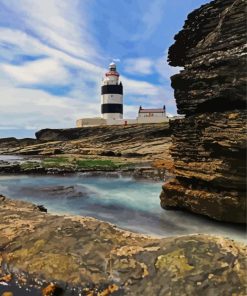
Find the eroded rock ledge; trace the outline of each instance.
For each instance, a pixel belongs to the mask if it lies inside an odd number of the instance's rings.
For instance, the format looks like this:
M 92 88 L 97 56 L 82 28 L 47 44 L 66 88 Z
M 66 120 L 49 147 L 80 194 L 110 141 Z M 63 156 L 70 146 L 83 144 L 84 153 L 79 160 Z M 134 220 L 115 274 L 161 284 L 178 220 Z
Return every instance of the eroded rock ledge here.
M 0 260 L 1 266 L 0 277 L 11 273 L 15 275 L 20 284 L 27 284 L 26 279 L 35 278 L 37 286 L 47 285 L 48 282 L 58 282 L 60 286 L 68 292 L 70 287 L 74 287 L 82 295 L 95 295 L 89 291 L 102 291 L 102 295 L 212 295 L 244 295 L 246 290 L 246 266 L 244 262 L 247 252 L 245 246 L 230 240 L 206 235 L 195 235 L 180 237 L 160 239 L 132 233 L 118 229 L 110 224 L 86 217 L 55 216 L 40 211 L 38 207 L 26 202 L 13 200 L 0 196 L 0 245 L 1 255 Z
M 123 159 L 128 158 L 135 161 L 141 162 L 149 160 L 161 159 L 165 158 L 169 160 L 169 155 L 168 151 L 171 143 L 169 123 L 151 124 L 120 126 L 105 126 L 63 129 L 47 129 L 41 130 L 36 133 L 36 139 L 27 139 L 19 140 L 12 138 L 0 139 L 0 154 L 40 155 L 78 154 L 82 156 L 98 158 L 111 157 Z
M 161 205 L 165 208 L 182 208 L 220 220 L 241 223 L 246 223 L 246 133 L 245 126 L 247 113 L 246 108 L 246 30 L 245 26 L 246 8 L 246 2 L 241 0 L 217 0 L 209 3 L 196 10 L 189 15 L 182 31 L 175 36 L 175 43 L 170 47 L 169 54 L 170 65 L 177 66 L 183 66 L 184 70 L 171 78 L 179 114 L 185 114 L 186 118 L 174 121 L 171 125 L 173 136 L 171 152 L 174 162 L 174 170 L 175 178 L 164 184 L 161 196 Z

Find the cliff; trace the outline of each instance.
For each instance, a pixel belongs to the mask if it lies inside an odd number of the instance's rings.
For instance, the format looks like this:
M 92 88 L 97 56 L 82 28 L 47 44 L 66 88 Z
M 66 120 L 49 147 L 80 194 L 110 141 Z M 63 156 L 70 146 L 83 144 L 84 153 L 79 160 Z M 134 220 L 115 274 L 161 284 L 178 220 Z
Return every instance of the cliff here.
M 132 233 L 118 229 L 112 225 L 87 217 L 56 216 L 45 213 L 42 208 L 26 202 L 13 200 L 0 196 L 0 292 L 14 290 L 18 296 L 21 292 L 32 288 L 30 295 L 41 295 L 40 291 L 43 287 L 43 295 L 99 295 L 103 296 L 112 295 L 205 295 L 244 295 L 246 290 L 246 267 L 245 263 L 246 247 L 242 244 L 225 239 L 206 235 L 193 235 L 176 238 L 166 238 L 160 239 Z M 47 291 L 57 289 L 54 293 Z M 17 291 L 14 287 L 22 287 Z M 11 286 L 2 285 L 6 282 Z M 65 294 L 61 293 L 65 290 Z
M 241 0 L 215 0 L 190 13 L 182 31 L 175 36 L 175 43 L 169 48 L 169 61 L 171 66 L 181 66 L 185 69 L 171 78 L 175 94 L 176 103 L 180 114 L 185 114 L 186 118 L 174 121 L 171 125 L 173 136 L 171 154 L 174 161 L 174 178 L 165 183 L 161 195 L 161 206 L 167 209 L 176 208 L 186 209 L 218 220 L 242 223 L 246 223 L 246 132 L 245 128 L 246 118 L 246 25 L 246 2 Z

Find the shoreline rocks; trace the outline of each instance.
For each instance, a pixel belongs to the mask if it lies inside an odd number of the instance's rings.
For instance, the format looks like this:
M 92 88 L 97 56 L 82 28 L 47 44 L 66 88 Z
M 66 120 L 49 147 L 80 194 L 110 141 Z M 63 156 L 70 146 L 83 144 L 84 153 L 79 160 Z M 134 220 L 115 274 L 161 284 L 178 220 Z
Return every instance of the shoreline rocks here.
M 27 288 L 31 280 L 37 289 L 42 289 L 52 283 L 65 290 L 65 295 L 74 295 L 73 293 L 84 295 L 98 292 L 104 295 L 115 295 L 116 290 L 121 295 L 182 295 L 186 294 L 195 295 L 214 293 L 218 295 L 229 294 L 244 295 L 246 287 L 246 271 L 245 258 L 247 254 L 246 248 L 243 244 L 222 238 L 205 235 L 193 235 L 160 239 L 153 237 L 133 233 L 119 229 L 108 223 L 87 217 L 50 215 L 39 210 L 36 206 L 26 202 L 0 197 L 0 262 L 1 266 L 0 277 L 11 274 L 20 285 Z M 7 291 L 11 290 L 11 282 Z
M 159 181 L 163 181 L 166 175 L 166 169 L 161 167 L 154 167 L 149 163 L 145 164 L 133 164 L 131 163 L 122 165 L 122 164 L 114 166 L 114 162 L 112 163 L 113 165 L 108 167 L 103 165 L 96 166 L 92 167 L 83 168 L 78 166 L 75 161 L 68 160 L 63 164 L 60 163 L 56 164 L 56 159 L 52 158 L 46 158 L 53 166 L 47 166 L 43 163 L 41 159 L 31 159 L 26 158 L 25 160 L 21 159 L 17 161 L 15 160 L 10 162 L 8 161 L 0 161 L 0 175 L 11 174 L 19 175 L 23 174 L 30 175 L 52 175 L 83 174 L 86 176 L 99 177 L 130 176 L 137 179 L 147 179 Z M 53 163 L 53 159 L 55 159 Z
M 239 223 L 246 223 L 246 134 L 245 125 L 247 116 L 246 107 L 246 71 L 247 67 L 245 15 L 246 2 L 241 0 L 215 0 L 190 13 L 182 31 L 175 36 L 175 43 L 169 48 L 169 65 L 185 67 L 182 71 L 171 78 L 174 90 L 178 113 L 187 115 L 184 119 L 171 121 L 172 138 L 171 155 L 174 162 L 173 172 L 175 177 L 165 183 L 160 197 L 162 208 L 185 209 L 200 214 L 205 215 L 217 220 Z
M 113 157 L 117 159 L 128 160 L 139 162 L 151 161 L 156 159 L 169 158 L 168 150 L 171 142 L 170 135 L 169 123 L 164 123 L 160 124 L 149 124 L 141 125 L 119 126 L 107 126 L 91 127 L 67 129 L 48 129 L 42 130 L 36 133 L 37 139 L 33 139 L 34 142 L 24 146 L 20 144 L 18 146 L 18 142 L 23 140 L 16 140 L 12 146 L 11 141 L 4 139 L 0 139 L 0 154 L 38 155 L 42 156 L 47 156 L 69 154 L 80 155 L 86 158 L 92 157 L 102 159 L 106 157 Z

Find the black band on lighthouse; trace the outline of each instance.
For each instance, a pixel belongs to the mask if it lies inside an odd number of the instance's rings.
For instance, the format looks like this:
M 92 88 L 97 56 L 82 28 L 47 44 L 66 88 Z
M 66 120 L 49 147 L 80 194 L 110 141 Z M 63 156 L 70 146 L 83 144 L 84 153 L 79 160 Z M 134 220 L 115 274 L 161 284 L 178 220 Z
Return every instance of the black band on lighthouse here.
M 102 95 L 107 94 L 121 94 L 122 96 L 123 92 L 123 88 L 122 84 L 118 84 L 120 85 L 103 85 L 101 88 L 101 93 Z
M 123 105 L 121 104 L 102 104 L 101 107 L 101 112 L 102 114 L 107 113 L 118 113 L 123 114 Z

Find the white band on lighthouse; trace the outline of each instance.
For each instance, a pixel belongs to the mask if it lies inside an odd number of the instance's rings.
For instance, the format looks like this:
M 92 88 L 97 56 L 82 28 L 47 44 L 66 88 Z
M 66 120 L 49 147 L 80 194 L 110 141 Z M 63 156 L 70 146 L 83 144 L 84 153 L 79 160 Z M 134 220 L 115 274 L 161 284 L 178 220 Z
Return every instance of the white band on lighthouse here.
M 119 75 L 116 69 L 116 64 L 112 62 L 109 66 L 109 71 L 106 73 L 104 78 L 102 82 L 101 91 L 101 117 L 105 119 L 122 119 L 123 117 L 123 87 L 121 81 L 119 84 Z

